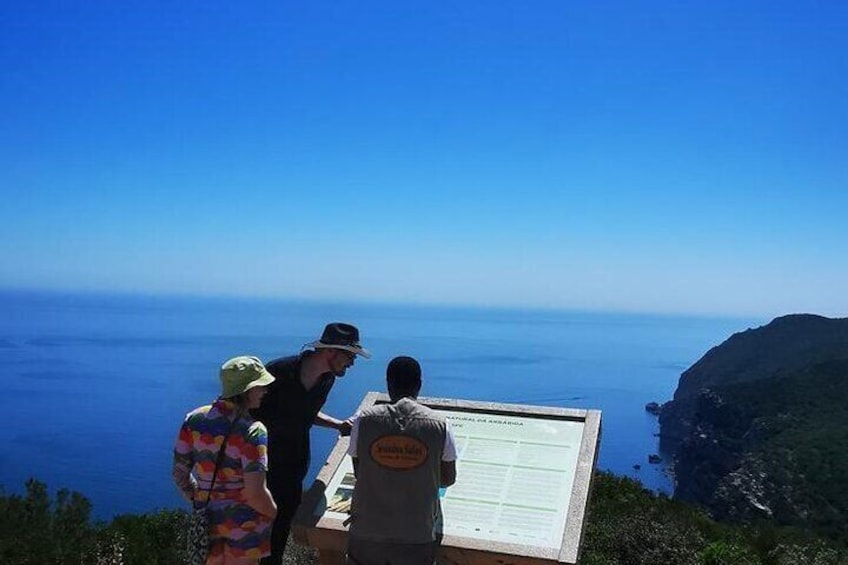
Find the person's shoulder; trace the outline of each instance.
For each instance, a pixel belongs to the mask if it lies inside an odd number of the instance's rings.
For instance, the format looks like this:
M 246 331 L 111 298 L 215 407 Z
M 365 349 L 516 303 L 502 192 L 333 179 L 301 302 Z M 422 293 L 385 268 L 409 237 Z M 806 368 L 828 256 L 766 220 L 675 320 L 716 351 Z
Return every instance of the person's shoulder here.
M 194 422 L 205 419 L 208 414 L 212 408 L 212 404 L 208 405 L 204 405 L 194 409 L 187 414 L 185 418 L 186 422 Z
M 434 422 L 440 425 L 447 425 L 447 420 L 445 416 L 437 410 L 423 404 L 415 400 L 416 408 L 416 417 Z
M 373 417 L 381 416 L 387 414 L 389 409 L 390 404 L 376 404 L 362 410 L 357 416 L 358 419 L 365 419 Z
M 432 419 L 444 423 L 448 422 L 445 415 L 434 409 L 423 405 L 418 405 L 423 408 L 428 417 Z
M 443 417 L 437 411 L 424 404 L 416 398 L 409 397 L 405 397 L 396 402 L 398 408 L 411 413 L 415 413 L 422 416 L 431 417 Z
M 288 356 L 282 357 L 270 361 L 265 364 L 266 369 L 275 377 L 279 379 L 293 374 L 300 360 L 300 355 L 292 355 Z
M 375 405 L 365 408 L 359 413 L 358 418 L 362 419 L 366 418 L 385 412 L 385 405 Z

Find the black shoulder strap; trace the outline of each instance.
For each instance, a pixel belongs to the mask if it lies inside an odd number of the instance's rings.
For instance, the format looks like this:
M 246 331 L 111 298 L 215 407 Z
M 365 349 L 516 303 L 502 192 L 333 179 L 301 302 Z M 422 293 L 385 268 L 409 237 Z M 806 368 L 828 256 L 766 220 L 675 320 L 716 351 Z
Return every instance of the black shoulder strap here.
M 206 499 L 204 507 L 208 505 L 211 498 L 212 491 L 213 491 L 218 470 L 223 460 L 227 443 L 230 435 L 231 435 L 236 423 L 240 416 L 240 414 L 236 413 L 234 418 L 223 441 L 218 453 L 211 483 L 208 490 L 209 494 Z

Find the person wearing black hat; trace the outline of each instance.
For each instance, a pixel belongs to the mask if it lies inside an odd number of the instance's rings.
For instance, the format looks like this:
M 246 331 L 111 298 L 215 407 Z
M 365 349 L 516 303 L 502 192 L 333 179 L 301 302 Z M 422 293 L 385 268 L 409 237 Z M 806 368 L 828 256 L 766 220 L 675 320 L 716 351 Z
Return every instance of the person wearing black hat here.
M 260 407 L 252 411 L 253 416 L 267 427 L 269 435 L 269 458 L 268 485 L 278 509 L 271 536 L 271 555 L 262 559 L 261 565 L 281 565 L 293 517 L 301 501 L 303 482 L 310 463 L 310 429 L 314 425 L 336 429 L 342 435 L 350 435 L 351 419 L 339 420 L 321 411 L 337 378 L 343 376 L 359 356 L 370 358 L 370 353 L 359 344 L 359 330 L 351 324 L 337 322 L 328 324 L 319 340 L 306 344 L 300 354 L 274 360 L 266 364 L 266 369 L 277 379 L 268 388 Z
M 456 446 L 450 426 L 445 417 L 416 401 L 422 384 L 420 364 L 408 355 L 393 358 L 387 369 L 387 386 L 391 403 L 374 405 L 357 415 L 353 426 L 348 453 L 352 457 L 356 479 L 352 500 L 347 565 L 430 565 L 435 562 L 437 545 L 437 525 L 441 517 L 439 489 L 454 484 L 456 477 Z

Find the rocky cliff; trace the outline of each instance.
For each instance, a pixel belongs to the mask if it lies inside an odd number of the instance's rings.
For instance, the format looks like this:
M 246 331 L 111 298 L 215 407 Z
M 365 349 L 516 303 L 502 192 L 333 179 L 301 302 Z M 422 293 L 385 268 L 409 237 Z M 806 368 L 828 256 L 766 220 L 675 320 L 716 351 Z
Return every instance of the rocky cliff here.
M 848 525 L 848 319 L 832 319 L 810 315 L 793 315 L 777 318 L 766 326 L 741 332 L 714 348 L 683 374 L 673 400 L 663 406 L 660 417 L 662 449 L 674 455 L 676 482 L 675 497 L 705 506 L 716 517 L 747 521 L 763 517 L 785 524 L 811 523 L 823 531 L 835 531 Z

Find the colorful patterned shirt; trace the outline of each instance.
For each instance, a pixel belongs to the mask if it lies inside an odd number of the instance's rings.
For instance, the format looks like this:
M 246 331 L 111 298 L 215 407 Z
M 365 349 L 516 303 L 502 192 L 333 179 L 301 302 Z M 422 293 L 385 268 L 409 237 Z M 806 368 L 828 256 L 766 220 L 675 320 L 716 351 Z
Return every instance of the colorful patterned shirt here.
M 228 400 L 219 399 L 215 403 L 195 409 L 187 415 L 180 430 L 174 449 L 173 477 L 178 487 L 189 500 L 193 500 L 195 506 L 202 506 L 209 500 L 208 506 L 212 543 L 212 554 L 223 553 L 230 557 L 260 558 L 270 553 L 270 535 L 271 519 L 261 514 L 247 504 L 244 494 L 244 473 L 268 471 L 267 428 L 260 422 L 254 421 L 245 410 L 236 417 L 236 405 Z M 228 441 L 212 487 L 212 480 L 220 448 L 228 431 Z

